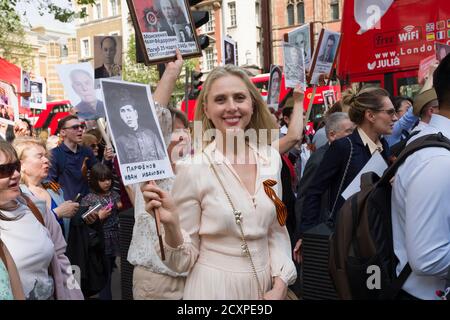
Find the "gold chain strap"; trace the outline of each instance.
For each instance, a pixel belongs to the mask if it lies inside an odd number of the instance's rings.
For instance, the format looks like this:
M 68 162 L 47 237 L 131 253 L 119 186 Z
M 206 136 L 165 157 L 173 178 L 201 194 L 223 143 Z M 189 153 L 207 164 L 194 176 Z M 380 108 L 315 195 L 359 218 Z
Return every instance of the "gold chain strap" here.
M 234 217 L 235 217 L 235 221 L 238 226 L 240 231 L 242 244 L 241 245 L 242 252 L 248 257 L 251 265 L 252 271 L 257 283 L 258 289 L 258 293 L 259 299 L 263 300 L 263 293 L 262 289 L 256 270 L 249 248 L 243 231 L 242 222 L 243 219 L 241 211 L 237 210 L 234 206 L 230 196 L 226 189 L 215 168 L 212 161 L 206 153 L 204 153 L 210 163 L 210 167 L 211 167 L 224 192 L 231 207 L 232 208 Z

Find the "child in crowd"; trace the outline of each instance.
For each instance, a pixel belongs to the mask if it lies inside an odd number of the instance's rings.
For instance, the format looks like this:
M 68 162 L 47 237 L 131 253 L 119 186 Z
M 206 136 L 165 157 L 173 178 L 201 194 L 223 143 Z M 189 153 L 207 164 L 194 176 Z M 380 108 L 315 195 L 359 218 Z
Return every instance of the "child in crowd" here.
M 82 199 L 81 206 L 85 206 L 89 207 L 101 203 L 101 208 L 98 213 L 99 218 L 103 223 L 103 227 L 105 242 L 105 254 L 109 263 L 108 280 L 106 285 L 99 295 L 101 300 L 112 300 L 111 287 L 111 276 L 115 263 L 116 257 L 120 256 L 119 245 L 119 212 L 122 208 L 122 204 L 118 193 L 112 190 L 112 172 L 107 166 L 101 163 L 98 163 L 91 168 L 89 180 L 90 193 Z

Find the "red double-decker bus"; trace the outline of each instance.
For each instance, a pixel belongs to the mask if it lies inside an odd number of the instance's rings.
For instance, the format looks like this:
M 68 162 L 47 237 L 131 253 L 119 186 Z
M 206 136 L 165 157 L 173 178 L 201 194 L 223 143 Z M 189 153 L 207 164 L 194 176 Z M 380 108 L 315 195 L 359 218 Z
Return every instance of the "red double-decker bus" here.
M 71 107 L 70 101 L 66 100 L 61 100 L 57 101 L 47 102 L 47 108 L 44 110 L 37 110 L 35 118 L 37 118 L 34 127 L 37 132 L 43 131 L 44 130 L 48 130 L 50 135 L 54 135 L 56 132 L 58 123 L 60 119 L 68 115 L 69 115 L 69 111 Z

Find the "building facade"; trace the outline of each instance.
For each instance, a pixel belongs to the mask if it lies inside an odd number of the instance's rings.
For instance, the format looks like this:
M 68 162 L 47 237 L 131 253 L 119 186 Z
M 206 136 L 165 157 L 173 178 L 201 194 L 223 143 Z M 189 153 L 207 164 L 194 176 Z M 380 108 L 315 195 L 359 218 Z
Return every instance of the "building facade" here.
M 97 0 L 94 5 L 79 5 L 74 2 L 76 10 L 85 10 L 87 14 L 86 18 L 77 19 L 76 26 L 76 30 L 78 54 L 78 60 L 81 62 L 89 61 L 93 63 L 94 53 L 94 36 L 118 35 L 119 36 L 123 34 L 122 29 L 122 2 L 127 2 L 124 0 Z
M 47 92 L 47 100 L 50 101 L 64 99 L 64 89 L 56 71 L 56 65 L 63 64 L 77 63 L 78 59 L 76 41 L 76 37 L 74 32 L 47 29 L 43 26 L 39 26 L 27 31 L 26 39 L 32 48 L 33 69 L 31 71 L 32 75 L 42 77 L 46 80 Z
M 340 31 L 343 5 L 343 0 L 271 0 L 272 32 L 272 40 L 273 46 L 272 51 L 274 64 L 283 65 L 283 58 L 282 47 L 284 39 L 284 34 L 306 23 L 312 23 L 313 27 L 314 43 L 317 43 L 321 28 L 329 29 L 335 31 Z
M 203 56 L 201 60 L 201 71 L 206 74 L 215 67 L 222 64 L 222 53 L 223 35 L 227 36 L 236 41 L 237 51 L 237 64 L 254 74 L 261 73 L 263 65 L 262 52 L 262 33 L 261 10 L 261 0 L 233 0 L 211 1 L 206 0 L 198 4 L 195 8 L 199 10 L 206 10 L 210 12 L 210 18 L 208 23 L 204 25 L 198 30 L 198 34 L 206 34 L 210 40 L 210 45 L 207 49 L 203 50 Z

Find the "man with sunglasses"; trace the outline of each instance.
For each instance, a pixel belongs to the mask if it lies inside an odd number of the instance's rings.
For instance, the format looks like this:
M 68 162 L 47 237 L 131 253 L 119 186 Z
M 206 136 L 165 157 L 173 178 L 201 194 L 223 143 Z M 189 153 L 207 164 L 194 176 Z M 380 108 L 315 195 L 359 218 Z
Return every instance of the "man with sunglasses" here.
M 51 150 L 51 164 L 48 177 L 49 180 L 60 184 L 64 192 L 64 196 L 65 200 L 73 200 L 79 192 L 83 196 L 87 194 L 89 190 L 86 174 L 87 170 L 91 168 L 98 161 L 91 149 L 81 145 L 83 135 L 85 127 L 77 116 L 70 115 L 61 119 L 58 124 L 58 132 L 63 141 L 59 146 Z

